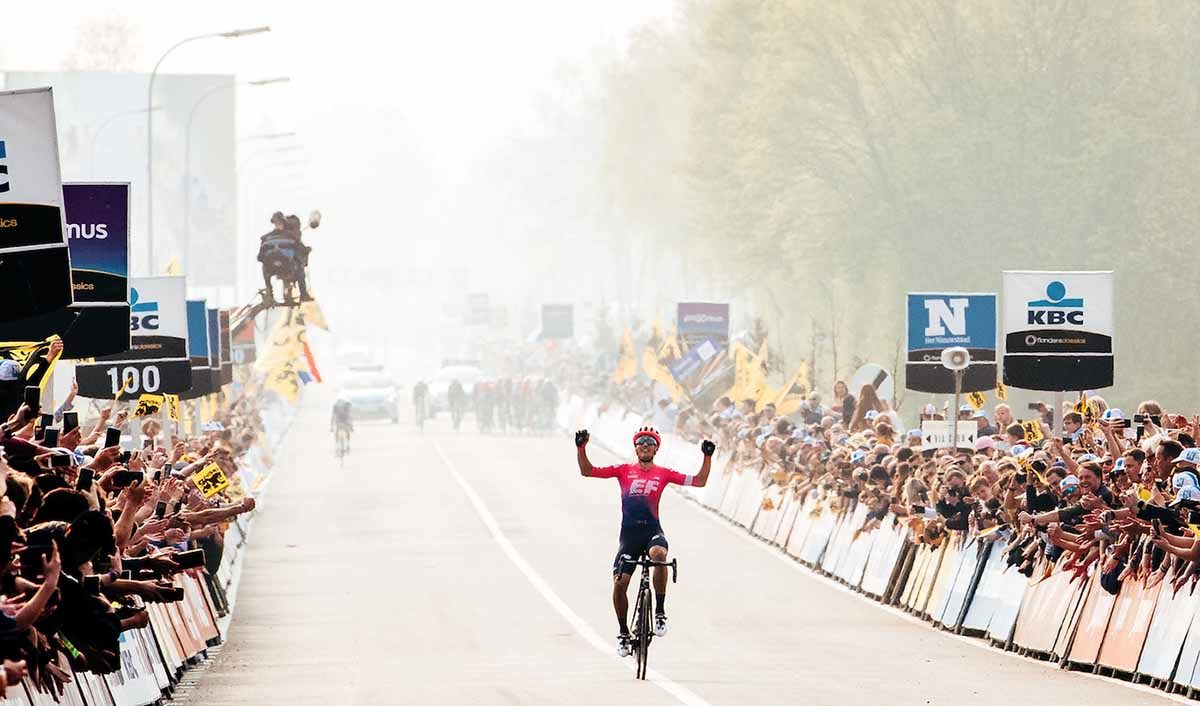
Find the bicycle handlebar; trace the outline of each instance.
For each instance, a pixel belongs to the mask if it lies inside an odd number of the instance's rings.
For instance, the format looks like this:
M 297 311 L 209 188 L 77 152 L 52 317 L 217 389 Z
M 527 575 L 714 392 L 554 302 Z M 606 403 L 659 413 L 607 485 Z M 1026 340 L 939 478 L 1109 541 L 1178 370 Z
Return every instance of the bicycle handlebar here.
M 644 556 L 635 562 L 641 566 L 648 567 L 656 566 L 669 567 L 672 569 L 672 583 L 677 583 L 677 559 L 673 559 L 669 562 L 661 562 L 650 559 Z

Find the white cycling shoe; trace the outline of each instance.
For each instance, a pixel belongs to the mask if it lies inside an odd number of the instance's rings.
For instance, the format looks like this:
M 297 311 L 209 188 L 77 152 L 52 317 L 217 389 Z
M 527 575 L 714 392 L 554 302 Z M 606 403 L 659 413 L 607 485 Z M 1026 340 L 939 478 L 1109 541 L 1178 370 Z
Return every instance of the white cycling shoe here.
M 619 634 L 617 640 L 617 653 L 619 657 L 626 657 L 632 654 L 632 640 L 630 635 L 626 634 Z
M 658 613 L 655 615 L 654 626 L 654 634 L 659 637 L 663 637 L 667 634 L 668 630 L 667 618 L 665 613 Z

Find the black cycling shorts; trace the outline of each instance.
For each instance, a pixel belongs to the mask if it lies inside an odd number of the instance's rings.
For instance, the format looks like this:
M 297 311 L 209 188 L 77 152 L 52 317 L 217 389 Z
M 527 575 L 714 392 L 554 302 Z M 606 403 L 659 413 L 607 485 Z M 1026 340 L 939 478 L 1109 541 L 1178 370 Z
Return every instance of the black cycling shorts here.
M 613 572 L 614 576 L 621 574 L 632 574 L 635 568 L 637 559 L 644 554 L 648 553 L 650 547 L 660 546 L 665 549 L 669 548 L 668 542 L 660 526 L 656 524 L 623 526 L 621 530 L 618 550 L 613 563 Z

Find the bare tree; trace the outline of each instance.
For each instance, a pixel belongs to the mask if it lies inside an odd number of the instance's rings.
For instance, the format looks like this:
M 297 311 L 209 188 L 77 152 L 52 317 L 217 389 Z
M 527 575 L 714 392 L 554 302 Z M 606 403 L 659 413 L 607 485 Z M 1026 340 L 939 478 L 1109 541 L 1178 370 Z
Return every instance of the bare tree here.
M 140 29 L 126 17 L 118 15 L 89 17 L 80 22 L 74 46 L 64 62 L 66 70 L 119 71 L 131 71 L 138 68 L 142 44 Z

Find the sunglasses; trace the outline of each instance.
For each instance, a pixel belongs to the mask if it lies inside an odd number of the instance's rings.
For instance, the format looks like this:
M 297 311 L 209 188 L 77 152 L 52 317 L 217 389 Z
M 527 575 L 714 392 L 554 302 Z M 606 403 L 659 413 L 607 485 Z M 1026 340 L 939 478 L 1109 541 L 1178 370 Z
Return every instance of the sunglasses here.
M 653 438 L 649 437 L 642 437 L 635 441 L 635 446 L 658 446 L 658 444 Z

